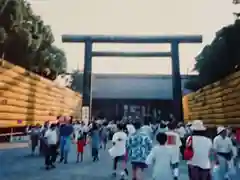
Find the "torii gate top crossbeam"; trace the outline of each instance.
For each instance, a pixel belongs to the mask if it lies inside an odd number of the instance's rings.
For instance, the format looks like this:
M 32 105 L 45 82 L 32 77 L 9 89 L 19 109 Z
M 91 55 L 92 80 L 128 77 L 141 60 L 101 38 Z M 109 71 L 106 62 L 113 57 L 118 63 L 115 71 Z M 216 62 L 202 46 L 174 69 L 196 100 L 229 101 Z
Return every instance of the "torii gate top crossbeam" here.
M 181 43 L 201 43 L 202 41 L 202 36 L 200 35 L 192 35 L 172 36 L 113 36 L 93 35 L 95 36 L 87 35 L 69 35 L 65 34 L 67 35 L 62 35 L 62 42 L 71 43 L 83 43 L 87 41 L 90 41 L 94 43 L 170 43 L 174 42 Z

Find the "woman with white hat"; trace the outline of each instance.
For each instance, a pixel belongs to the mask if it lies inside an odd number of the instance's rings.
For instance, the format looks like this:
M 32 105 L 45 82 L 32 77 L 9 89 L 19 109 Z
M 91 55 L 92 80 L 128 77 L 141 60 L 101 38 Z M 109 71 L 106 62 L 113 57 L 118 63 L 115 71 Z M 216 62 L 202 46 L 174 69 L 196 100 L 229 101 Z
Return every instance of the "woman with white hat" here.
M 232 149 L 233 151 L 233 145 L 231 140 L 227 135 L 227 130 L 225 127 L 221 126 L 220 125 L 217 129 L 217 135 L 214 139 L 213 144 L 214 151 L 215 151 L 217 155 L 217 159 L 219 163 L 219 171 L 218 176 L 220 179 L 221 180 L 229 179 L 228 171 L 230 162 L 232 158 L 233 154 Z
M 191 126 L 191 130 L 193 131 L 192 135 L 188 137 L 186 146 L 189 147 L 190 145 L 193 153 L 191 157 L 192 158 L 189 158 L 187 162 L 188 166 L 189 178 L 191 180 L 211 180 L 211 175 L 210 171 L 211 167 L 210 158 L 209 156 L 212 149 L 212 140 L 205 136 L 206 132 L 206 128 L 201 120 L 194 120 Z

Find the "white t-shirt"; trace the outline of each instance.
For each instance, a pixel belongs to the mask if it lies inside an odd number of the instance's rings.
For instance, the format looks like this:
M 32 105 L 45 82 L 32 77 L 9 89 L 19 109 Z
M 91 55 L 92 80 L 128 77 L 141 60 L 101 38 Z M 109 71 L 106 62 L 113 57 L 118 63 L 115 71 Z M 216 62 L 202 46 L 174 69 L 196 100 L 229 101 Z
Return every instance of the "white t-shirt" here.
M 89 126 L 88 125 L 84 125 L 83 128 L 83 132 L 86 133 L 89 131 Z
M 221 135 L 219 135 L 215 137 L 213 143 L 213 147 L 216 152 L 224 153 L 228 153 L 232 151 L 233 147 L 233 145 L 231 139 L 229 137 L 225 137 L 224 140 Z
M 192 159 L 187 162 L 187 163 L 192 165 L 197 166 L 203 169 L 210 169 L 211 167 L 210 159 L 209 158 L 210 152 L 212 148 L 212 143 L 211 139 L 208 138 L 203 136 L 192 136 L 192 145 L 194 154 Z
M 136 131 L 135 127 L 131 124 L 127 124 L 126 126 L 128 131 L 129 136 L 130 135 L 136 132 Z
M 50 130 L 47 130 L 44 136 L 47 140 L 47 142 L 49 145 L 53 145 L 57 144 L 58 137 L 57 132 L 58 131 L 54 130 L 48 129 Z
M 182 143 L 180 137 L 178 133 L 173 131 L 167 131 L 166 134 L 168 138 L 167 143 L 166 145 L 170 147 L 175 153 L 176 158 L 175 156 L 175 158 L 179 160 L 178 161 L 180 160 L 180 148 L 182 145 Z
M 115 156 L 121 156 L 125 155 L 126 151 L 126 147 L 127 135 L 125 132 L 121 131 L 117 132 L 113 135 L 112 142 L 116 144 L 114 146 L 113 144 L 112 151 L 114 151 Z
M 75 140 L 77 140 L 79 136 L 79 133 L 82 132 L 83 132 L 83 126 L 80 124 L 75 124 L 74 126 L 74 130 Z
M 80 124 L 75 124 L 74 127 L 74 131 L 78 131 L 78 133 L 81 129 L 82 131 L 82 125 Z
M 182 125 L 181 127 L 177 129 L 177 131 L 179 134 L 180 138 L 184 138 L 186 134 L 186 130 Z
M 149 164 L 153 164 L 153 179 L 172 180 L 173 178 L 173 171 L 171 165 L 172 164 L 174 164 L 178 162 L 175 158 L 174 150 L 173 152 L 171 147 L 170 149 L 168 146 L 164 146 L 156 145 L 151 151 L 146 160 L 146 164 L 151 165 Z
M 117 125 L 115 124 L 110 124 L 106 127 L 109 129 L 113 132 L 116 132 L 117 130 Z

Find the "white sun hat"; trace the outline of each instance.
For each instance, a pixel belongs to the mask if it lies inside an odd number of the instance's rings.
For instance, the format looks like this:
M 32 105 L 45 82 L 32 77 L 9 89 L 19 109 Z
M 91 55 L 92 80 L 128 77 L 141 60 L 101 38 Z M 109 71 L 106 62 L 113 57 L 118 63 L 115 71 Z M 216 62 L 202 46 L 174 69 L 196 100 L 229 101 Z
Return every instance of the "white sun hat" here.
M 188 123 L 185 125 L 190 126 L 192 125 L 192 122 L 188 121 L 190 122 L 186 122 Z
M 218 126 L 217 129 L 217 134 L 219 134 L 223 131 L 227 129 L 223 126 Z
M 198 131 L 202 131 L 206 130 L 206 128 L 201 120 L 196 120 L 192 121 L 192 124 L 190 128 L 193 130 Z

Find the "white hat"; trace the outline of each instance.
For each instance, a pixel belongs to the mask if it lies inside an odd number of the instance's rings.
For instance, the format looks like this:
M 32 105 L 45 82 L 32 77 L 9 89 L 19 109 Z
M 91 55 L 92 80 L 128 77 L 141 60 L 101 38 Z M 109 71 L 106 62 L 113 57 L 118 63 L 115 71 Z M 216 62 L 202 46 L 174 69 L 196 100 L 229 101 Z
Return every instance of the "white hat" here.
M 200 120 L 194 120 L 192 123 L 191 127 L 189 127 L 193 130 L 199 131 L 203 131 L 206 130 L 206 127 L 204 126 L 202 121 Z
M 192 122 L 186 122 L 188 123 L 185 125 L 190 126 L 192 125 Z
M 223 126 L 219 126 L 218 128 L 217 126 L 217 134 L 219 134 L 223 131 L 227 129 Z

